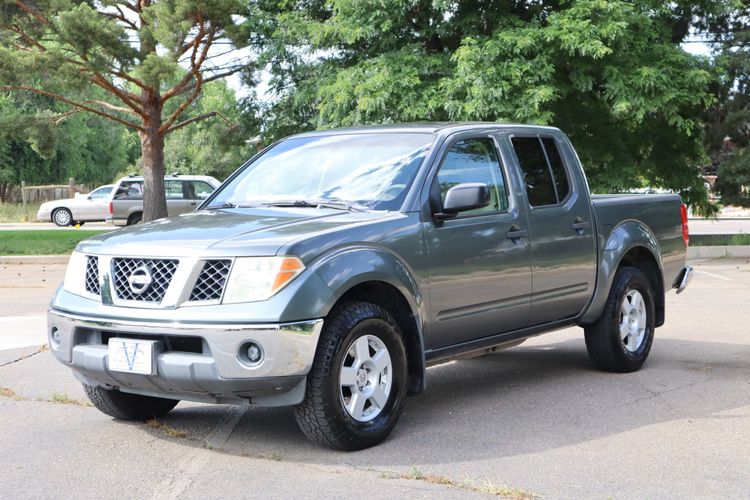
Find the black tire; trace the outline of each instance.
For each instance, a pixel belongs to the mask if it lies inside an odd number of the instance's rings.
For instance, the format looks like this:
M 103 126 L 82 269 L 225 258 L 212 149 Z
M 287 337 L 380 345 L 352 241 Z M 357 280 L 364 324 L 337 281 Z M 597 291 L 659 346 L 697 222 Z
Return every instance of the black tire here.
M 172 410 L 180 402 L 177 400 L 145 396 L 121 392 L 117 390 L 91 386 L 83 384 L 84 389 L 91 403 L 100 411 L 118 420 L 135 421 L 143 421 L 162 416 Z
M 51 217 L 53 223 L 59 227 L 64 227 L 69 226 L 73 224 L 73 220 L 71 211 L 66 208 L 57 208 L 52 212 Z
M 585 339 L 589 357 L 598 368 L 605 371 L 622 373 L 635 371 L 641 368 L 649 354 L 654 337 L 655 325 L 655 310 L 654 291 L 644 274 L 638 268 L 623 266 L 616 273 L 604 310 L 596 322 L 585 327 Z M 646 317 L 645 322 L 645 329 L 642 340 L 631 349 L 626 346 L 632 337 L 622 338 L 620 331 L 620 324 L 622 320 L 621 305 L 631 291 L 637 291 L 642 298 Z
M 76 220 L 75 225 L 82 226 L 85 224 L 85 221 L 77 221 Z
M 407 362 L 403 338 L 395 321 L 387 311 L 373 304 L 362 302 L 347 302 L 336 308 L 328 317 L 320 337 L 312 369 L 308 375 L 304 401 L 295 408 L 295 417 L 300 428 L 309 439 L 330 448 L 348 451 L 358 450 L 373 446 L 383 441 L 395 426 L 401 413 L 407 386 Z M 347 352 L 356 340 L 366 335 L 377 338 L 386 348 L 391 361 L 390 369 L 391 387 L 386 403 L 377 409 L 367 398 L 365 404 L 375 408 L 376 415 L 368 422 L 354 419 L 346 409 L 340 383 L 340 370 L 348 356 Z
M 141 212 L 137 212 L 132 214 L 128 217 L 127 224 L 128 226 L 133 225 L 139 224 L 142 220 L 142 214 Z

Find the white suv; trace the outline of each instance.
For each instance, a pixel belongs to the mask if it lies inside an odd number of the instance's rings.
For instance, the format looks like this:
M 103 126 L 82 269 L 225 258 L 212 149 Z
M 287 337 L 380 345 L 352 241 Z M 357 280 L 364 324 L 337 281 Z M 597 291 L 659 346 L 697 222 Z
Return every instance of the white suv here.
M 221 184 L 218 180 L 210 176 L 188 175 L 176 175 L 165 176 L 164 181 L 168 215 L 172 216 L 193 210 Z M 136 224 L 142 220 L 143 208 L 143 176 L 130 175 L 122 178 L 116 183 L 108 202 L 106 220 L 120 226 Z

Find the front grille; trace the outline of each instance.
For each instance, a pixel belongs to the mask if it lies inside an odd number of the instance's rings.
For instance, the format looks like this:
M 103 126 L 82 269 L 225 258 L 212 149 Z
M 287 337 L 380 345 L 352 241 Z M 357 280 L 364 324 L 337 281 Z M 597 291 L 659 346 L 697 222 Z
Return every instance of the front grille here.
M 189 301 L 200 301 L 219 300 L 222 296 L 232 262 L 231 260 L 207 260 L 204 264 L 203 268 L 192 290 Z
M 178 259 L 147 259 L 125 258 L 113 258 L 112 263 L 112 272 L 116 295 L 118 299 L 127 300 L 160 303 L 164 297 L 178 264 Z M 141 284 L 132 288 L 130 280 L 136 270 L 138 277 L 150 276 L 150 283 L 145 287 Z M 148 269 L 147 274 L 143 268 Z M 142 289 L 138 289 L 139 285 Z
M 86 272 L 85 279 L 85 288 L 88 292 L 96 295 L 100 295 L 100 289 L 98 265 L 98 257 L 94 256 L 87 256 Z

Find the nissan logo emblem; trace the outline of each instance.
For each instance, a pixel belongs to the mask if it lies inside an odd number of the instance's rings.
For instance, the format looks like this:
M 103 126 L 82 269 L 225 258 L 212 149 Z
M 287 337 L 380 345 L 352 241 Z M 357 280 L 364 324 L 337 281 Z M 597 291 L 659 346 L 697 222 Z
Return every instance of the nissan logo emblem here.
M 135 294 L 139 295 L 148 289 L 151 284 L 152 284 L 153 280 L 152 274 L 146 265 L 141 265 L 132 272 L 128 278 L 129 289 Z

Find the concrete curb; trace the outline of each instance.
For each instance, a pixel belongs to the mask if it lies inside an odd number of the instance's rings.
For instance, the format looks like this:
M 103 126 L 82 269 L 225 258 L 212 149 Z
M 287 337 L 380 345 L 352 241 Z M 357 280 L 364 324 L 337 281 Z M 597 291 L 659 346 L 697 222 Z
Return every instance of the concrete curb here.
M 750 245 L 741 245 L 737 246 L 697 246 L 688 248 L 687 257 L 689 259 L 707 259 L 733 257 L 737 258 L 750 257 Z
M 0 265 L 44 265 L 67 264 L 70 257 L 70 255 L 30 255 L 28 256 L 0 256 Z

